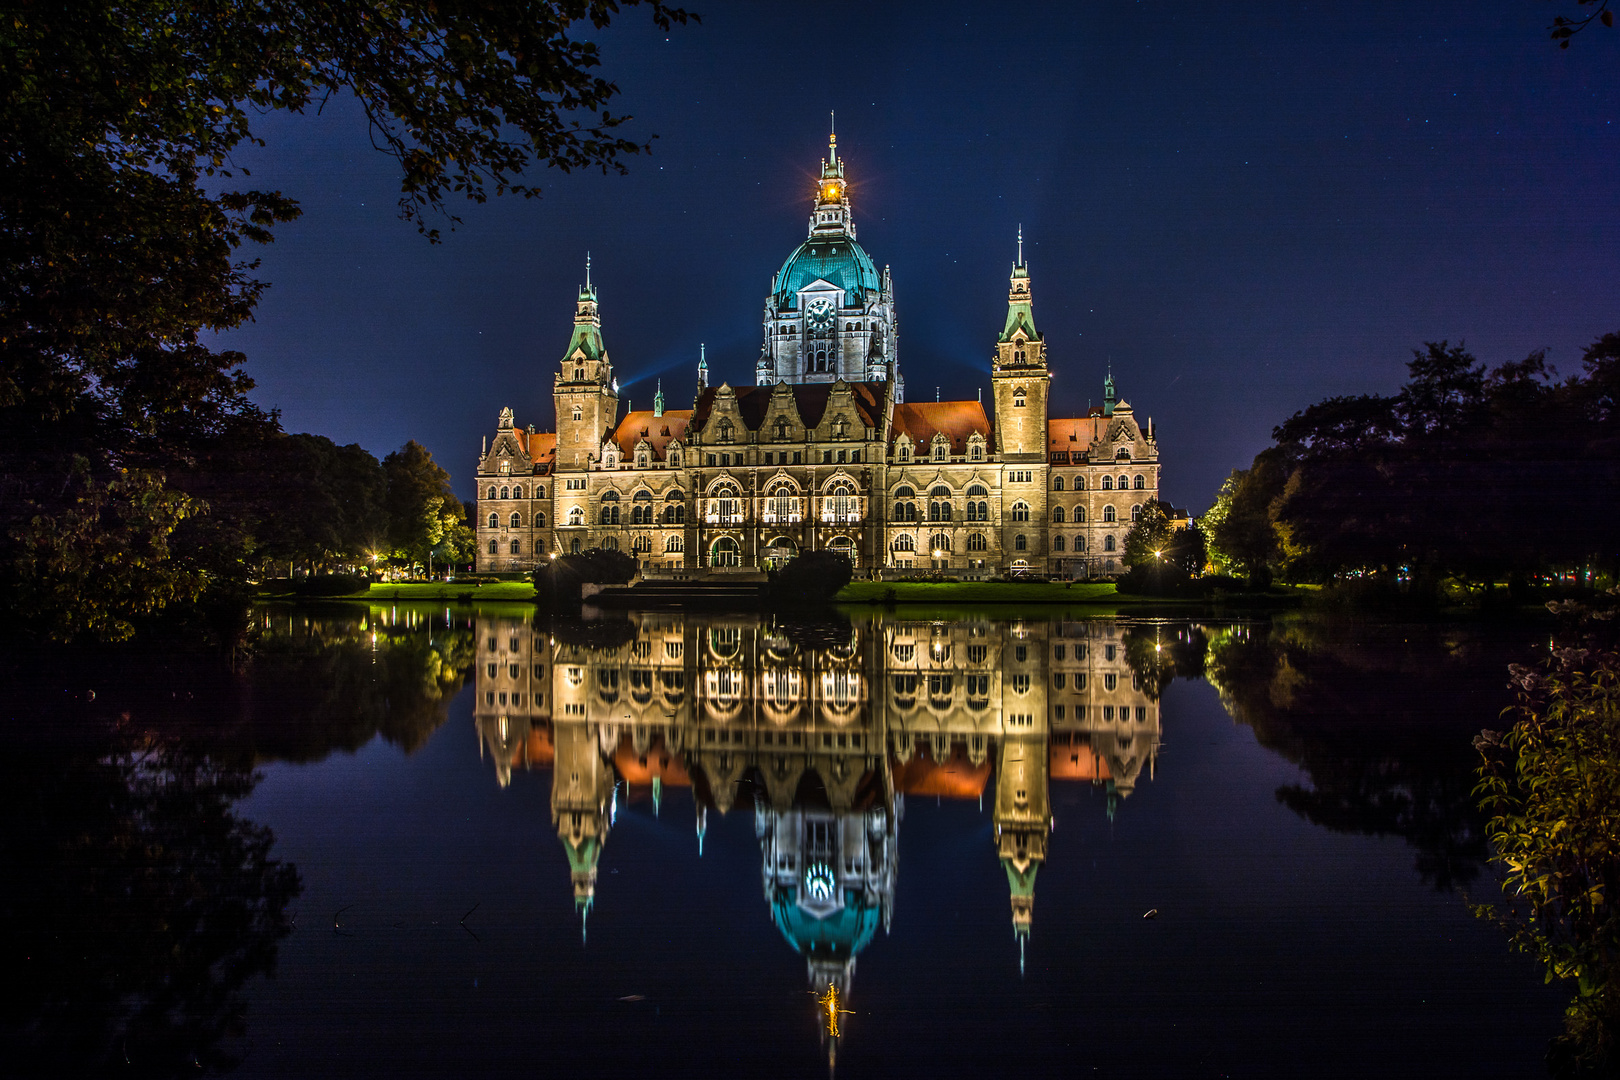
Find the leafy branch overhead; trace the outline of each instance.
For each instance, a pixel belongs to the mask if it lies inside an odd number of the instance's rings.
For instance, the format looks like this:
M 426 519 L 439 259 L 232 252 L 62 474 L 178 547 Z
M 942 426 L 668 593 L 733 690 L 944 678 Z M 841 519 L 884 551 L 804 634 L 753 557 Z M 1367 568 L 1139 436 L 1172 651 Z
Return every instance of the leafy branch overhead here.
M 1549 29 L 1551 38 L 1559 43 L 1560 48 L 1569 49 L 1571 39 L 1594 22 L 1600 22 L 1603 26 L 1612 28 L 1614 24 L 1614 15 L 1609 6 L 1611 0 L 1574 0 L 1581 12 L 1574 16 L 1557 15 Z M 1588 13 L 1585 9 L 1589 7 L 1593 9 Z

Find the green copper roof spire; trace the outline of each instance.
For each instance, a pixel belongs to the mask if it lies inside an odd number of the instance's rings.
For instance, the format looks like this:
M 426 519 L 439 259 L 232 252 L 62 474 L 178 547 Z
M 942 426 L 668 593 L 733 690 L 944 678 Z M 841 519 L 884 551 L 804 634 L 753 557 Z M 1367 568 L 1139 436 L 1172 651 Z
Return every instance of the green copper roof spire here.
M 1112 417 L 1117 398 L 1115 386 L 1112 376 L 1110 362 L 1104 384 L 1104 395 L 1103 416 Z
M 1010 282 L 1009 304 L 1005 325 L 998 341 L 1005 342 L 1012 340 L 1015 333 L 1021 332 L 1026 340 L 1040 340 L 1033 320 L 1032 297 L 1028 269 L 1023 257 L 1023 238 L 1020 224 L 1017 234 L 1017 258 L 1013 266 Z
M 655 417 L 662 417 L 664 413 L 665 401 L 661 386 L 661 379 L 658 379 L 657 388 L 654 398 L 653 411 Z

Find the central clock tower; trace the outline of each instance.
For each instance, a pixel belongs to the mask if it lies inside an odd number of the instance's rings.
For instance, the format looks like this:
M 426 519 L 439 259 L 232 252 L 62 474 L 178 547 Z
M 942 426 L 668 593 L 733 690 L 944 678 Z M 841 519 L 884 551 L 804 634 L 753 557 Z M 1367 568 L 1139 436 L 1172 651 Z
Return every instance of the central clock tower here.
M 793 252 L 776 275 L 765 304 L 763 344 L 756 368 L 757 384 L 851 381 L 892 381 L 895 385 L 895 399 L 900 401 L 903 387 L 896 360 L 897 334 L 891 278 L 886 267 L 881 275 L 857 240 L 843 161 L 838 158 L 835 134 L 829 137 L 829 155 L 823 160 L 815 188 L 807 238 Z

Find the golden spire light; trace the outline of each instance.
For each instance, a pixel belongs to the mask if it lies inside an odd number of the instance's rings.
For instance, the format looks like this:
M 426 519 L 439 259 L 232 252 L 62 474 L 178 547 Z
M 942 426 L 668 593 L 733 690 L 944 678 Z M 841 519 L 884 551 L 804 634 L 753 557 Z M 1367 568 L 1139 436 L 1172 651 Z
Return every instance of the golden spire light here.
M 826 1019 L 828 1035 L 835 1039 L 840 1037 L 840 1030 L 838 1016 L 843 1015 L 853 1015 L 852 1011 L 841 1008 L 839 994 L 835 983 L 829 982 L 827 991 L 816 999 Z

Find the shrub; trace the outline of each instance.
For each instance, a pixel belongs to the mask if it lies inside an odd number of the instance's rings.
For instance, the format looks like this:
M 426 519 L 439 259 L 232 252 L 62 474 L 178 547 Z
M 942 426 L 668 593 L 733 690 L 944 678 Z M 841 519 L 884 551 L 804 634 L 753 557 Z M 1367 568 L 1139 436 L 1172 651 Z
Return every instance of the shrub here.
M 769 574 L 769 590 L 772 600 L 778 603 L 801 603 L 826 604 L 853 578 L 853 564 L 848 557 L 840 553 L 824 549 L 804 553 Z

